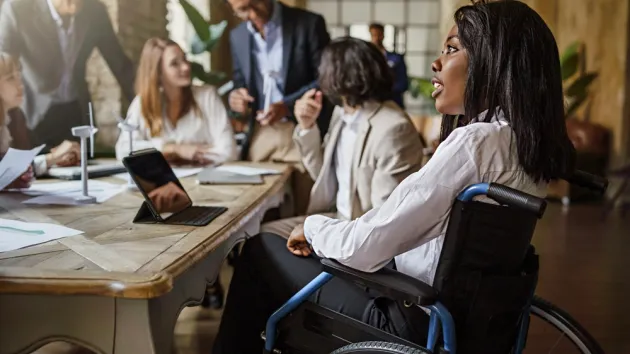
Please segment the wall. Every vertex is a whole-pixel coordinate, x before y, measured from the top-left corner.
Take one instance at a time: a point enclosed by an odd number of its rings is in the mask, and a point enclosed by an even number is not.
[[[101,0],[107,7],[110,19],[126,54],[136,63],[146,40],[153,36],[167,37],[166,26],[166,0]],[[119,85],[99,52],[95,50],[88,63],[86,76],[92,97],[96,122],[99,127],[99,131],[96,135],[98,148],[97,152],[103,152],[107,150],[112,150],[119,133],[114,112],[125,112],[129,102],[123,99]]]

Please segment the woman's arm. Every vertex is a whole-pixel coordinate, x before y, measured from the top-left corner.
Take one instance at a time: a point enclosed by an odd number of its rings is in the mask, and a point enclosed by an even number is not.
[[[455,198],[467,185],[480,182],[479,168],[476,163],[476,148],[469,133],[464,129],[454,131],[451,135],[440,147],[429,163],[418,172],[411,175],[396,188],[382,206],[373,209],[359,218],[352,221],[337,220],[318,215],[311,216],[306,219],[304,227],[304,235],[315,251],[320,257],[331,258],[353,268],[368,272],[375,272],[396,256],[428,242],[432,239],[440,236]]]

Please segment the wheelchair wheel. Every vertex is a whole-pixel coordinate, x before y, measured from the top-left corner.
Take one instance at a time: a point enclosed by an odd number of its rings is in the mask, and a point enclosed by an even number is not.
[[[531,315],[528,339],[524,353],[564,353],[569,354],[574,353],[597,354],[605,353],[595,339],[574,319],[566,312],[549,302],[539,297],[535,296],[532,303],[531,310]]]
[[[384,353],[407,354],[431,354],[427,351],[418,349],[399,344],[388,342],[371,341],[367,342],[354,343],[338,349],[330,354],[380,354]]]

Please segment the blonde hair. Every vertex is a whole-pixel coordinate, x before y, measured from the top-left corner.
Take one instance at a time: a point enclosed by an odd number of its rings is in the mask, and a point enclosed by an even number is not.
[[[142,52],[136,78],[135,86],[136,92],[140,97],[141,105],[141,111],[146,125],[149,129],[152,137],[160,136],[163,128],[162,107],[162,96],[160,92],[160,85],[161,69],[163,54],[166,48],[170,46],[178,46],[177,43],[169,39],[163,39],[155,37],[149,39],[145,44]],[[191,86],[182,87],[182,98],[183,100],[179,114],[180,118],[192,109],[198,111],[197,103],[195,102]]]
[[[19,62],[10,55],[4,52],[0,52],[0,80],[4,79],[8,76],[12,75],[17,72],[19,72],[21,68]],[[5,104],[0,97],[0,127],[5,126],[6,117],[6,113]]]

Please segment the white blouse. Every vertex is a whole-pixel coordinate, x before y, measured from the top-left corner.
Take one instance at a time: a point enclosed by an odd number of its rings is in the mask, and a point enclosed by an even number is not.
[[[512,130],[500,112],[490,123],[474,123],[454,130],[446,140],[440,144],[434,155],[422,169],[403,180],[382,206],[374,208],[359,218],[351,221],[338,220],[321,215],[310,216],[305,220],[304,229],[305,236],[318,256],[334,259],[350,267],[367,272],[375,272],[394,258],[397,270],[432,285],[437,267],[452,205],[458,194],[471,184],[495,182],[540,197],[546,196],[546,182],[535,183],[523,170],[519,163]]]
[[[212,146],[207,152],[216,157],[214,162],[219,163],[236,159],[237,151],[233,131],[224,105],[214,86],[205,85],[192,87],[194,98],[199,108],[201,116],[192,110],[179,119],[175,126],[163,115],[163,126],[161,136],[152,137],[141,112],[140,96],[136,96],[128,109],[128,124],[139,124],[139,130],[134,131],[132,136],[133,150],[136,151],[145,149],[154,148],[161,151],[165,144],[202,144]],[[129,136],[127,132],[121,132],[116,145],[116,157],[120,160],[129,154]]]

